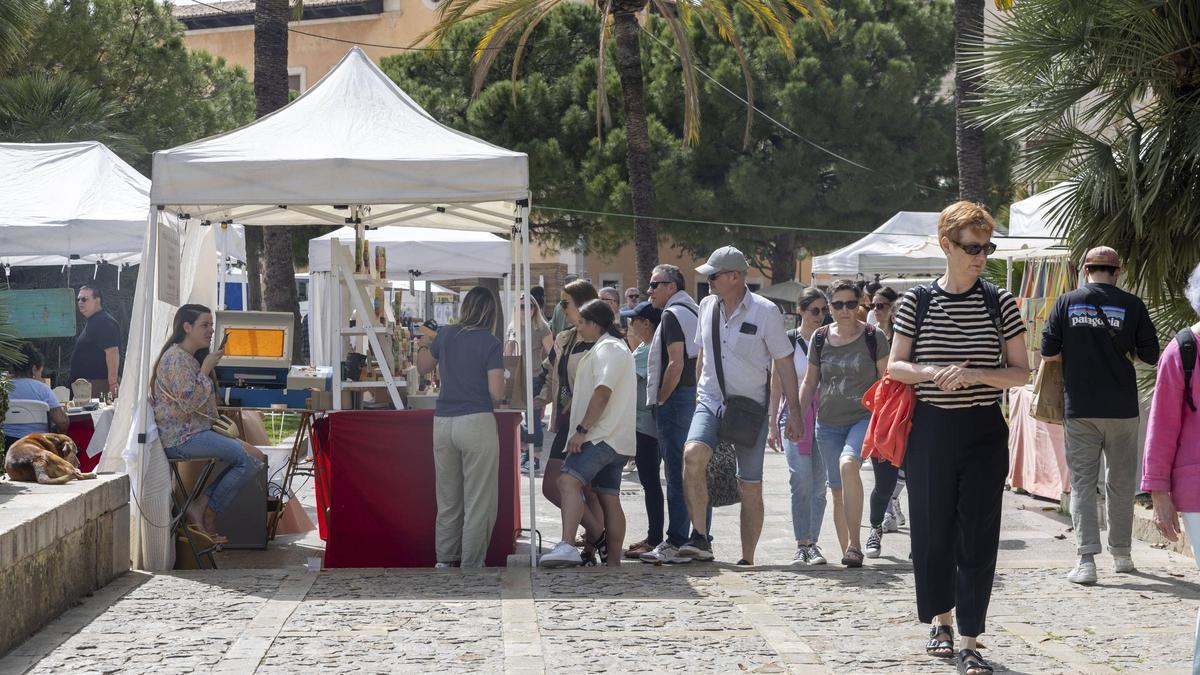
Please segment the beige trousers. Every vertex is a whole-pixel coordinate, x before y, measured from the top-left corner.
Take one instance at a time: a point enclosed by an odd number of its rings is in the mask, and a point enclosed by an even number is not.
[[[461,561],[461,567],[483,567],[497,513],[498,495],[499,440],[495,417],[491,412],[454,417],[434,417],[434,440],[435,487],[438,510],[436,521],[436,561],[447,563]]]

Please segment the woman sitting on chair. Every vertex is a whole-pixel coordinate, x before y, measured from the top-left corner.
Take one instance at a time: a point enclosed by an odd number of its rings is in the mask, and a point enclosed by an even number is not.
[[[44,359],[40,352],[30,343],[22,343],[20,350],[25,359],[24,364],[14,368],[14,377],[9,395],[10,401],[25,400],[44,402],[48,405],[47,422],[37,422],[4,424],[5,447],[9,447],[18,440],[28,434],[54,432],[66,434],[68,427],[68,419],[62,405],[49,387],[42,380]]]
[[[217,516],[225,511],[265,457],[257,448],[243,441],[220,434],[211,428],[218,417],[214,370],[224,351],[209,351],[214,331],[212,311],[203,305],[187,304],[179,308],[174,319],[172,334],[162,350],[155,365],[150,385],[152,408],[165,454],[170,459],[218,459],[229,465],[210,484],[205,493],[197,497],[188,508],[187,519],[210,536],[218,536],[215,531]]]

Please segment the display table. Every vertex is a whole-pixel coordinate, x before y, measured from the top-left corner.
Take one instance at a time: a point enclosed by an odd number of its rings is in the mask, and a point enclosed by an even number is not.
[[[437,510],[432,442],[434,410],[386,410],[382,411],[335,411],[313,422],[313,446],[316,464],[318,518],[321,538],[326,540],[325,567],[432,567],[435,563],[435,521]],[[497,412],[500,447],[498,512],[485,563],[489,566],[504,566],[515,549],[516,532],[521,528],[518,460],[520,412]]]
[[[1020,488],[1036,496],[1060,501],[1064,494],[1070,492],[1070,473],[1065,460],[1063,425],[1039,422],[1030,415],[1030,407],[1033,397],[1032,384],[1009,389],[1010,427],[1009,439],[1010,467],[1008,482],[1013,488]]]
[[[67,434],[75,443],[79,451],[78,457],[81,471],[90,472],[98,465],[103,452],[107,437],[115,412],[115,406],[108,406],[96,410],[68,414],[69,425]]]

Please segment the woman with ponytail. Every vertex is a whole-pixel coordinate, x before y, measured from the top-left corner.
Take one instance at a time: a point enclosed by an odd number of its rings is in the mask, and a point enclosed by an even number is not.
[[[220,538],[215,531],[217,516],[225,511],[265,458],[257,448],[243,441],[225,436],[212,430],[213,421],[218,419],[216,385],[213,372],[224,351],[209,351],[214,332],[212,311],[203,305],[186,304],[179,308],[174,318],[172,333],[156,360],[150,383],[151,404],[165,454],[169,459],[216,458],[228,465],[188,509],[187,518],[211,537]]]
[[[547,567],[568,567],[581,565],[580,552],[571,541],[585,513],[584,487],[590,485],[596,494],[603,512],[606,543],[610,551],[621,551],[626,525],[619,497],[622,469],[629,459],[636,456],[636,382],[634,362],[612,309],[604,300],[594,299],[580,306],[576,329],[580,339],[595,344],[581,359],[577,369],[568,427],[559,433],[570,434],[565,447],[566,458],[557,481],[562,501],[561,506],[563,540],[541,559],[541,565]],[[608,555],[608,566],[620,566],[621,555]]]

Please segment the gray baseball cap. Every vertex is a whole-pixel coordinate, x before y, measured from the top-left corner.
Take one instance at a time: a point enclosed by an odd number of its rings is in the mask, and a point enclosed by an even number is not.
[[[714,251],[709,257],[705,264],[695,268],[697,272],[706,276],[728,271],[744,271],[748,269],[748,264],[743,253],[733,246],[725,246]]]

